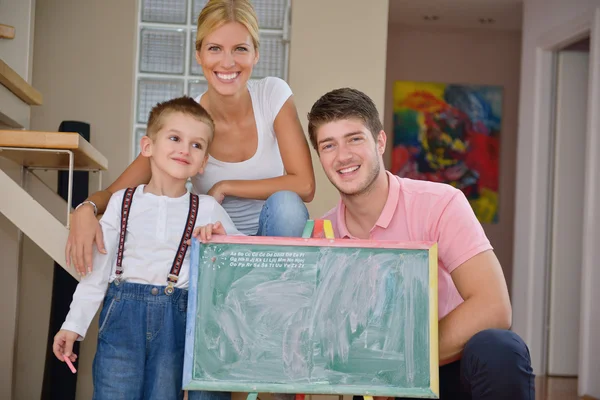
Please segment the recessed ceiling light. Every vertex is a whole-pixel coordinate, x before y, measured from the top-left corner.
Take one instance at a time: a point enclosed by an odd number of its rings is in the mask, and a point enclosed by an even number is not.
[[[427,21],[435,21],[439,20],[439,16],[435,15],[427,15],[423,16],[423,19]]]
[[[482,24],[491,24],[495,23],[495,20],[492,18],[479,18],[479,22]]]

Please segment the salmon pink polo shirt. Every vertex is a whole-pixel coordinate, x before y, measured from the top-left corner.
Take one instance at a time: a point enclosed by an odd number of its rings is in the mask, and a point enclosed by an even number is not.
[[[380,217],[370,232],[370,240],[399,241],[430,241],[438,243],[438,311],[440,320],[464,301],[460,295],[450,275],[452,271],[474,256],[484,251],[493,249],[464,194],[459,190],[447,184],[401,178],[386,171],[388,176],[389,188],[388,197]],[[356,239],[348,232],[345,222],[345,206],[342,201],[322,218],[331,220],[336,238]]]

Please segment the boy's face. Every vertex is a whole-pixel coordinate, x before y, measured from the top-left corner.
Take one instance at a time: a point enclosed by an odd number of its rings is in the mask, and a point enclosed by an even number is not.
[[[142,155],[150,157],[156,168],[173,178],[184,180],[203,172],[208,156],[207,149],[212,133],[208,125],[190,116],[177,112],[165,115],[162,127],[156,134],[154,140],[144,135],[141,143]]]
[[[325,173],[330,181],[342,195],[350,196],[363,194],[371,188],[380,172],[383,162],[382,156],[386,146],[386,137],[383,131],[378,134],[376,143],[368,128],[359,119],[349,119],[330,122],[319,127],[316,132],[318,154]]]

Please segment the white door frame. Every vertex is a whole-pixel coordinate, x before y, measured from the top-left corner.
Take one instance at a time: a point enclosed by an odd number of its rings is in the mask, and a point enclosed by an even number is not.
[[[583,209],[585,177],[585,160],[586,146],[589,61],[589,49],[587,50],[561,51],[556,54],[557,60],[556,69],[557,83],[555,93],[555,135],[553,143],[553,169],[551,209],[552,213],[551,224],[550,269],[549,296],[547,373],[568,376],[578,376],[579,366],[580,303],[583,227]]]
[[[588,100],[586,171],[585,181],[582,268],[582,277],[579,368],[579,381],[578,388],[581,395],[585,394],[600,398],[600,381],[598,377],[600,369],[600,344],[599,340],[600,330],[600,313],[597,308],[600,303],[600,267],[596,255],[600,246],[600,71],[600,7],[592,15],[590,39],[590,66]]]
[[[521,132],[533,136],[533,163],[531,195],[530,234],[527,238],[528,248],[527,262],[523,265],[516,265],[515,268],[526,268],[528,272],[523,285],[528,289],[525,298],[513,306],[522,308],[527,316],[525,326],[518,326],[519,330],[530,347],[536,375],[546,374],[547,338],[547,302],[549,267],[549,237],[551,202],[547,201],[551,189],[550,165],[550,154],[554,123],[554,53],[564,47],[590,35],[590,62],[586,144],[586,168],[584,202],[584,216],[582,252],[582,276],[579,368],[579,395],[586,394],[600,398],[600,380],[596,378],[600,367],[600,312],[593,313],[593,304],[600,304],[600,269],[594,252],[600,250],[600,151],[600,7],[592,13],[588,13],[547,32],[537,41],[535,62],[536,78],[534,85],[533,123],[532,132]]]

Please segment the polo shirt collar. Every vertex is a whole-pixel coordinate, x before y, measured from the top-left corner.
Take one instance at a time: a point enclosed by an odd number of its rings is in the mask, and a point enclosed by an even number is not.
[[[396,176],[387,171],[386,173],[388,180],[388,194],[386,202],[382,211],[375,225],[385,229],[388,227],[397,209],[400,191],[400,184]],[[340,199],[337,209],[337,219],[338,231],[341,238],[350,238],[354,237],[348,231],[345,221],[345,206],[341,198]]]
[[[388,227],[397,209],[400,191],[400,184],[396,176],[392,174],[388,171],[386,172],[388,179],[388,196],[386,202],[382,211],[375,225],[385,229]]]

